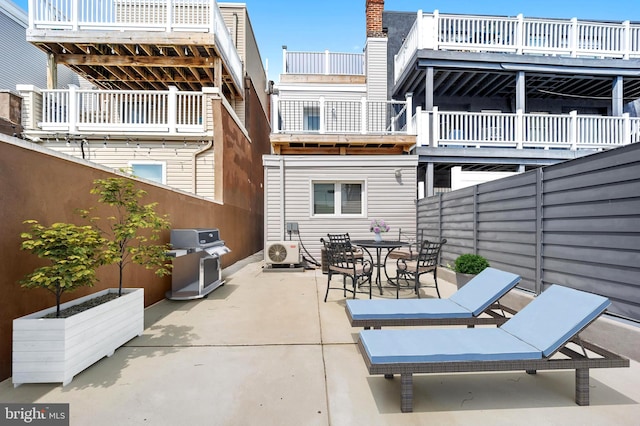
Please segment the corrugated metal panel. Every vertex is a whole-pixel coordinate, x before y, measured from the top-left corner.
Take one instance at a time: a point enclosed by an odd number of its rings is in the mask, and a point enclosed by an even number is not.
[[[300,230],[300,237],[305,247],[319,262],[321,245],[320,239],[330,233],[341,233],[348,232],[353,239],[373,239],[369,227],[370,220],[374,218],[385,219],[392,227],[386,238],[398,239],[398,228],[415,229],[416,205],[416,170],[417,158],[411,156],[413,162],[407,163],[408,156],[376,156],[364,165],[358,165],[355,157],[348,156],[336,157],[309,156],[305,158],[298,157],[294,159],[285,157],[285,222],[297,222]],[[311,185],[314,180],[345,181],[363,181],[366,189],[366,213],[364,217],[311,217]],[[276,185],[279,191],[280,176],[279,168],[273,163],[266,166],[266,183],[267,192],[266,231],[267,239],[283,239],[281,220],[280,197],[272,187]],[[401,178],[396,178],[395,169],[401,169]]]
[[[425,237],[443,237],[449,240],[443,251],[443,263],[450,263],[463,251],[475,252],[487,258],[492,266],[520,274],[523,278],[520,287],[539,292],[546,286],[556,283],[604,295],[611,299],[613,305],[608,311],[640,322],[640,205],[640,145],[635,144],[522,174],[512,177],[421,200],[418,204],[419,227],[425,229]]]

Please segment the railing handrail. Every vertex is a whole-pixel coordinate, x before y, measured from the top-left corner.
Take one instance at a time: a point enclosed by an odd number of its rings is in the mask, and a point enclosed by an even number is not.
[[[156,133],[174,133],[188,131],[205,132],[205,92],[178,91],[175,87],[165,90],[154,91],[134,90],[110,90],[80,89],[73,85],[69,89],[41,89],[42,107],[42,119],[39,125],[42,130],[62,130],[73,135],[81,131],[102,130],[118,130],[128,131],[143,130]]]
[[[410,134],[413,128],[412,123],[407,121],[409,117],[407,113],[410,109],[410,101],[386,100],[370,100],[363,97],[359,99],[348,99],[322,96],[314,99],[280,99],[278,95],[272,95],[273,110],[272,127],[272,133],[342,134]]]
[[[331,52],[327,50],[321,52],[289,51],[283,48],[283,74],[306,74],[329,75],[364,75],[364,53],[340,52]]]
[[[591,115],[578,115],[576,111],[566,114],[525,113],[518,111],[514,113],[490,112],[441,111],[436,107],[431,111],[421,111],[416,115],[418,146],[430,146],[435,147],[446,145],[474,147],[493,146],[520,148],[567,148],[573,150],[581,149],[606,148],[632,143],[640,142],[640,117],[631,117],[626,113],[619,117]]]
[[[489,52],[505,52],[517,54],[544,54],[563,55],[573,57],[601,57],[625,59],[640,58],[640,23],[589,20],[546,18],[526,18],[521,14],[515,17],[484,15],[441,14],[436,10],[431,14],[419,10],[415,22],[394,60],[396,83],[415,51],[421,49],[473,50]]]
[[[216,0],[159,0],[152,2],[145,0],[104,0],[98,3],[94,0],[29,0],[29,29],[48,29],[82,31],[130,31],[173,32],[178,31],[209,32],[214,36],[222,57],[229,69],[235,84],[242,92],[243,84],[242,62],[224,20]],[[189,8],[198,8],[198,13],[193,13]]]

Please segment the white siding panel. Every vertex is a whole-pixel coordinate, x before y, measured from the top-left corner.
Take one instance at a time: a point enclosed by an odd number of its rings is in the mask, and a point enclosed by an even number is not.
[[[193,156],[203,145],[198,142],[176,143],[166,143],[164,149],[161,143],[141,142],[139,149],[136,142],[108,141],[105,148],[102,142],[93,141],[84,147],[85,159],[116,169],[128,168],[130,161],[157,161],[166,163],[167,185],[188,192],[193,192]],[[82,159],[82,148],[79,141],[71,141],[68,146],[63,140],[56,141],[52,139],[43,141],[43,146]],[[203,176],[199,181],[198,186],[205,188],[212,187],[214,180],[213,172],[210,176],[211,185],[204,182],[209,176]],[[216,167],[213,163],[213,154],[207,158],[207,167],[211,168]],[[214,193],[209,189],[212,199]],[[197,194],[208,197],[208,194]]]
[[[382,101],[387,100],[387,38],[367,38],[366,61],[367,90],[369,100]]]
[[[416,229],[416,176],[417,156],[313,156],[301,157],[285,156],[285,222],[298,222],[302,243],[315,259],[320,260],[321,237],[326,237],[326,233],[336,233],[349,232],[352,238],[369,239],[373,237],[369,229],[370,220],[376,218],[385,219],[392,227],[386,238],[397,238],[399,228]],[[364,217],[311,217],[311,183],[315,180],[350,181],[363,181],[366,189],[365,212]],[[278,194],[269,192],[266,216],[266,230],[267,242],[272,238],[282,239],[280,202]],[[277,191],[271,186],[277,184],[279,193],[279,175],[278,168],[267,165],[266,186],[271,191]],[[400,169],[401,177],[396,179],[395,170]],[[271,197],[279,201],[271,203]],[[277,172],[270,175],[269,170]],[[366,158],[364,162],[357,161]]]

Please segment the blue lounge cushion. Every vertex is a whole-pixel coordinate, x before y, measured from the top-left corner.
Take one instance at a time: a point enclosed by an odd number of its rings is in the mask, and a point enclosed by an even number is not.
[[[351,299],[346,301],[348,311],[352,319],[361,320],[384,319],[429,319],[452,318],[468,318],[472,317],[472,313],[467,309],[455,303],[448,299],[400,299],[364,300]]]
[[[603,313],[610,304],[608,298],[558,285],[553,285],[536,298],[499,328],[443,329],[364,330],[360,334],[361,341],[373,364],[388,363],[518,360],[535,359],[550,356],[570,339]]]
[[[558,285],[552,285],[499,328],[541,350],[545,357],[552,354],[565,343],[604,312],[610,304],[609,300],[605,297]]]
[[[398,363],[440,362],[473,361],[490,361],[536,359],[542,359],[541,351],[508,333],[498,328],[478,328],[468,329],[405,329],[383,330],[363,330],[360,334],[361,341],[370,359],[373,364]]]
[[[478,316],[484,311],[494,302],[498,300],[518,283],[521,279],[519,275],[493,268],[489,266],[477,275],[449,298],[452,301],[472,312],[473,316]]]
[[[520,281],[520,276],[512,273],[503,271],[493,268],[486,268],[448,299],[416,299],[346,300],[347,310],[351,318],[355,320],[394,319],[435,319],[458,318],[469,318],[480,315],[486,308],[499,299]]]

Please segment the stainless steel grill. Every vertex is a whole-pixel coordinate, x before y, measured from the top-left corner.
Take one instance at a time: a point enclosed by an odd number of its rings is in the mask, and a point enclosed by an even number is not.
[[[190,228],[188,229],[175,229],[171,230],[170,242],[172,247],[171,253],[173,257],[172,288],[165,296],[173,300],[188,300],[206,297],[209,293],[225,283],[221,276],[220,257],[231,251],[219,237],[219,230],[212,228]]]

